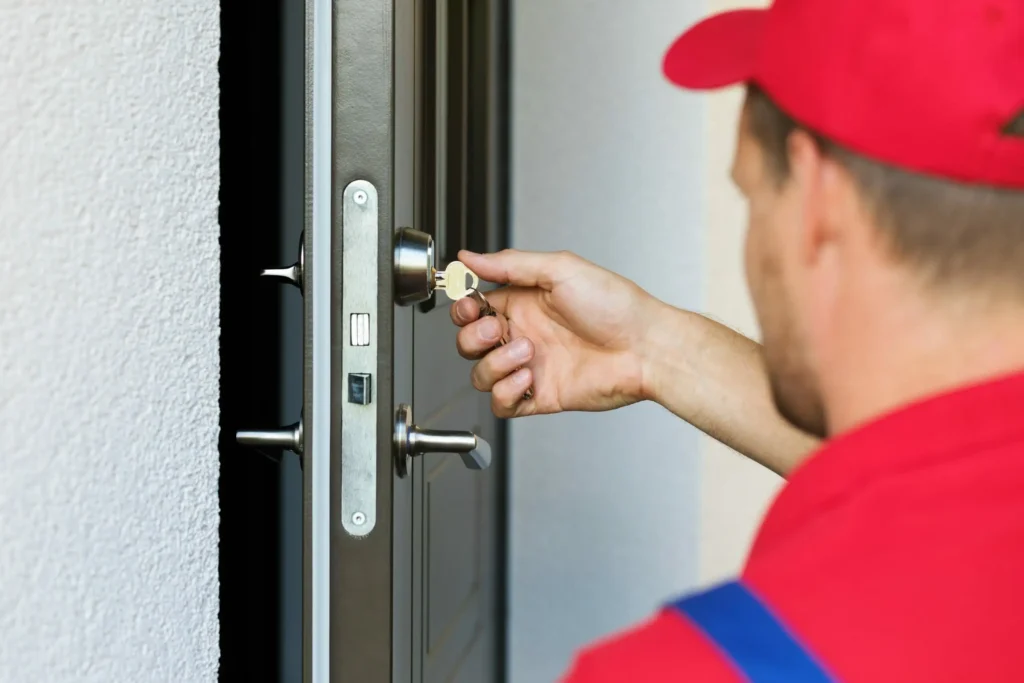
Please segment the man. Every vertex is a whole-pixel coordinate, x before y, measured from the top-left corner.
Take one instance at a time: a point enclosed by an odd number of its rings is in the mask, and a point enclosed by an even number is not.
[[[568,410],[606,410],[649,399],[790,479],[765,520],[740,579],[668,605],[646,623],[582,652],[566,678],[574,683],[777,681],[1024,681],[1024,448],[1024,0],[778,0],[770,9],[729,12],[702,22],[683,35],[666,54],[665,72],[676,85],[700,89],[747,83],[732,177],[750,205],[744,264],[763,335],[762,347],[696,314],[673,309],[624,279],[572,255],[508,252],[460,257],[483,278],[510,285],[492,296],[503,317],[481,319],[469,299],[452,308],[462,355],[479,360],[471,373],[476,388],[491,392],[498,416],[522,416]],[[506,323],[516,341],[492,351]]]

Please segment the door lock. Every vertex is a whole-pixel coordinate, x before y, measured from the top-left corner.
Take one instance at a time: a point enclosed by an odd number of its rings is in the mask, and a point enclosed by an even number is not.
[[[411,407],[407,404],[400,404],[396,412],[395,420],[393,448],[396,470],[399,477],[405,477],[408,472],[408,462],[411,457],[428,453],[447,453],[460,455],[467,468],[477,470],[487,469],[491,463],[491,448],[487,441],[473,433],[469,432],[422,429],[413,424]]]
[[[435,288],[434,240],[429,234],[410,228],[401,228],[396,232],[394,250],[395,303],[402,306],[410,306],[425,301],[431,297]]]

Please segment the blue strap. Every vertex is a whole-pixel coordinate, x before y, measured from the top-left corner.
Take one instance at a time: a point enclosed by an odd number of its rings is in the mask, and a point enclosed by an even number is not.
[[[731,661],[750,683],[835,683],[835,681],[778,618],[742,583],[734,581],[724,584],[705,592],[678,600],[671,605],[697,626]]]

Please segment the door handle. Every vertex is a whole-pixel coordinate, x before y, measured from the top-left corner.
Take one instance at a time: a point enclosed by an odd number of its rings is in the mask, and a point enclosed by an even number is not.
[[[296,263],[286,268],[268,268],[261,271],[260,276],[269,280],[289,284],[296,287],[302,292],[304,285],[303,281],[304,259],[304,236],[300,236],[299,247],[299,254]]]
[[[399,477],[405,477],[408,472],[408,462],[411,457],[428,453],[447,453],[460,455],[467,469],[480,470],[487,469],[491,463],[491,448],[487,441],[471,432],[422,429],[413,423],[411,407],[407,404],[400,404],[396,412],[394,430],[394,443],[393,447],[396,470]]]
[[[301,419],[297,423],[278,429],[254,430],[240,430],[236,432],[236,441],[241,445],[258,450],[267,449],[278,449],[292,452],[299,456],[301,466],[303,451],[303,428]],[[288,268],[268,268],[261,271],[260,276],[269,280],[289,284],[303,291],[304,247],[304,237],[300,235],[298,260]]]
[[[302,422],[300,421],[283,429],[265,430],[241,430],[236,433],[236,439],[239,444],[256,449],[266,448],[279,449],[290,451],[300,456],[300,463],[303,450],[303,431]]]

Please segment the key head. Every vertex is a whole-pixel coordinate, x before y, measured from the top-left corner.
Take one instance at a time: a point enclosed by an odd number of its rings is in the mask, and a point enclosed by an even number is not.
[[[451,301],[456,301],[466,296],[471,290],[475,290],[479,284],[479,277],[465,265],[458,261],[453,261],[445,268],[443,281],[444,285],[443,289]]]

